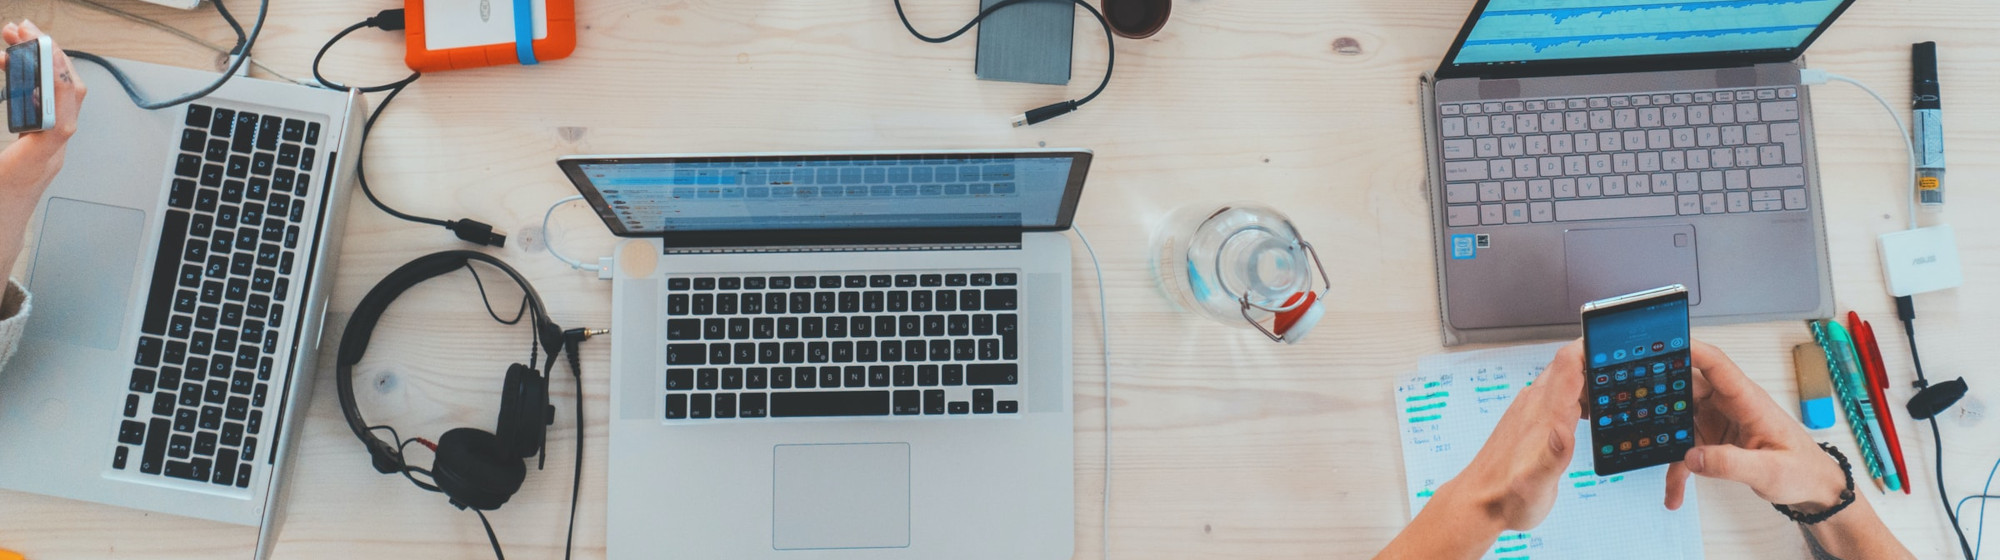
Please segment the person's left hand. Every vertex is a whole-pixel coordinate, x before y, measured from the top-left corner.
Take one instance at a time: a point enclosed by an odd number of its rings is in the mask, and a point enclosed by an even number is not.
[[[1519,392],[1490,437],[1467,468],[1438,491],[1440,498],[1471,500],[1470,506],[1508,530],[1523,531],[1535,527],[1548,515],[1557,496],[1559,478],[1572,460],[1576,426],[1581,416],[1584,385],[1582,343],[1579,339],[1559,349],[1554,360],[1530,386]]]
[[[0,152],[0,204],[33,204],[63,166],[67,142],[77,132],[79,113],[88,88],[64,51],[59,47],[52,49],[53,60],[43,62],[53,65],[54,83],[44,85],[54,87],[55,121],[49,130],[24,134]],[[41,37],[45,34],[31,22],[25,20],[19,24],[8,23],[0,27],[0,41],[11,45]],[[4,67],[7,57],[0,52],[0,67]]]

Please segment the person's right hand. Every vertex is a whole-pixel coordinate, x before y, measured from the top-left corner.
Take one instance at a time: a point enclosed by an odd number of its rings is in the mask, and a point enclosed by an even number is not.
[[[33,204],[63,165],[67,141],[77,132],[79,112],[88,89],[66,54],[59,48],[52,49],[53,60],[43,62],[53,65],[56,121],[49,130],[22,135],[0,154],[0,186],[0,204]],[[11,45],[41,37],[45,34],[31,22],[25,20],[18,24],[8,23],[0,27],[0,41]],[[0,52],[0,68],[7,62],[4,52]]]
[[[1551,511],[1558,493],[1561,473],[1568,467],[1574,454],[1576,426],[1583,412],[1584,383],[1582,342],[1578,339],[1558,350],[1553,361],[1530,385],[1519,392],[1471,463],[1437,492],[1438,500],[1469,500],[1475,512],[1492,518],[1502,529],[1524,531],[1539,525]]]
[[[1831,456],[1819,448],[1801,424],[1776,403],[1767,392],[1751,380],[1718,347],[1698,341],[1692,345],[1696,443],[1681,462],[1673,463],[1668,471],[1665,504],[1670,510],[1681,507],[1689,474],[1740,482],[1769,503],[1790,506],[1808,513],[1824,510],[1838,503],[1847,476]]]

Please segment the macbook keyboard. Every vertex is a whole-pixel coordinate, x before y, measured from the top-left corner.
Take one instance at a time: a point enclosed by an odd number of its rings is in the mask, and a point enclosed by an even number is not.
[[[1788,87],[1439,104],[1447,228],[1630,218],[1799,211],[1809,208],[1797,88]]]
[[[240,488],[250,485],[252,466],[260,453],[272,453],[273,437],[260,444],[273,372],[286,364],[274,364],[291,289],[289,277],[301,263],[300,240],[321,131],[318,123],[191,103],[187,112],[166,210],[160,220],[163,228],[141,326],[142,332],[124,406],[112,467],[117,470]]]
[[[913,416],[1011,414],[1020,411],[1018,274],[1014,272],[974,271],[941,273],[787,275],[783,276],[676,276],[668,279],[666,330],[665,420],[672,421],[838,416]]]

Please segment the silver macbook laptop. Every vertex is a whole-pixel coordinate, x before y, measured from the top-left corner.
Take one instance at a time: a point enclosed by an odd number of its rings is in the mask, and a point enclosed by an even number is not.
[[[1664,285],[1686,285],[1696,324],[1825,317],[1833,310],[1808,90],[1800,85],[1798,56],[1853,0],[1728,0],[1670,3],[1594,0],[1554,3],[1531,0],[1480,0],[1423,92],[1442,310],[1446,344],[1574,335],[1581,303]]]
[[[1074,550],[1071,253],[1066,236],[1092,156],[1087,151],[1033,151],[568,157],[559,165],[622,243],[615,260],[607,548],[612,558],[1069,558]]]
[[[79,61],[76,71],[101,88],[84,102],[77,134],[69,141],[66,165],[40,203],[31,267],[23,271],[34,305],[19,352],[0,374],[0,487],[263,528],[268,545],[287,462],[311,387],[321,322],[345,210],[360,128],[361,100],[349,94],[238,77],[204,99],[152,112],[135,107],[101,66]],[[116,60],[140,88],[153,93],[193,91],[212,82],[218,74]]]

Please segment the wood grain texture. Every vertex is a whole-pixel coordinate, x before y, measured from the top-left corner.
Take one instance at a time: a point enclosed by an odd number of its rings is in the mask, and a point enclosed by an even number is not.
[[[552,161],[565,154],[924,148],[1087,147],[1098,155],[1077,222],[1100,248],[1110,309],[1114,454],[1110,549],[1119,558],[1365,558],[1407,522],[1390,380],[1441,347],[1418,115],[1417,76],[1441,58],[1471,1],[1182,0],[1160,35],[1118,44],[1118,72],[1100,102],[1036,128],[1009,128],[1010,114],[1088,92],[1103,63],[1103,40],[1095,25],[1078,24],[1074,82],[1066,87],[980,82],[972,77],[973,40],[929,46],[906,35],[886,0],[596,0],[579,3],[580,41],[574,57],[532,68],[503,67],[427,74],[387,111],[369,147],[369,167],[380,196],[406,212],[488,220],[516,236],[495,253],[526,272],[564,325],[608,325],[609,285],[561,266],[524,238],[550,201],[573,192]],[[1871,0],[1859,3],[1812,49],[1811,64],[1866,81],[1894,100],[1907,97],[1909,42],[1941,43],[1951,165],[1949,218],[1958,227],[1968,285],[1920,299],[1922,341],[1933,378],[1970,377],[1976,402],[2000,403],[1984,322],[2000,310],[2000,224],[1984,216],[2000,204],[2000,108],[1978,94],[2000,88],[1989,61],[2000,57],[2000,13],[1981,0]],[[1306,345],[1274,346],[1255,334],[1174,311],[1148,267],[1149,239],[1169,210],[1243,199],[1283,208],[1329,259],[1334,282],[1330,318]],[[477,519],[368,467],[365,453],[340,420],[330,373],[323,372],[307,417],[280,558],[486,558],[490,553]],[[450,426],[491,426],[502,372],[524,346],[526,333],[491,323],[461,275],[417,288],[391,310],[357,381],[368,418],[434,437]],[[1894,332],[1894,309],[1879,277],[1874,237],[1902,226],[1905,161],[1882,110],[1858,90],[1838,84],[1814,90],[1836,300]],[[0,491],[0,544],[40,559],[120,557],[248,557],[255,530]],[[1098,298],[1086,254],[1076,251],[1077,558],[1098,557],[1104,438]],[[66,45],[112,56],[214,69],[217,56],[169,35],[64,0],[0,0],[0,19],[33,18]],[[510,554],[523,559],[560,556],[570,471],[572,382],[557,381],[558,426],[550,435],[550,463],[492,520]],[[391,268],[429,251],[465,248],[439,229],[395,221],[356,197],[329,325],[340,325],[359,297]],[[1701,510],[1709,558],[1806,558],[1798,533],[1742,487],[1701,482]],[[398,1],[280,0],[256,51],[264,62],[295,78],[309,76],[310,57],[331,34]],[[1919,484],[1913,496],[1866,494],[1920,558],[1952,557],[1956,547],[1935,495],[1932,445],[1899,410],[1907,457]],[[1789,322],[1697,329],[1696,335],[1724,347],[1789,410],[1796,405],[1789,350],[1810,335]],[[604,555],[606,348],[585,347],[588,457],[577,537],[580,558]],[[377,84],[402,77],[400,36],[364,29],[327,57],[329,78]],[[2000,451],[2000,433],[1986,421],[1954,417],[1944,422],[1951,494],[1966,495]],[[614,238],[574,207],[561,212],[552,238],[571,255],[608,255]],[[187,12],[107,0],[221,43],[228,32],[208,9]],[[974,13],[970,1],[910,0],[917,26],[942,33]],[[1907,400],[1912,374],[1907,346],[1884,334],[1893,403]],[[1852,439],[1832,429],[1817,435],[1852,449]],[[93,95],[120,95],[114,84],[94,84]],[[1338,39],[1353,39],[1359,52],[1337,53]]]

